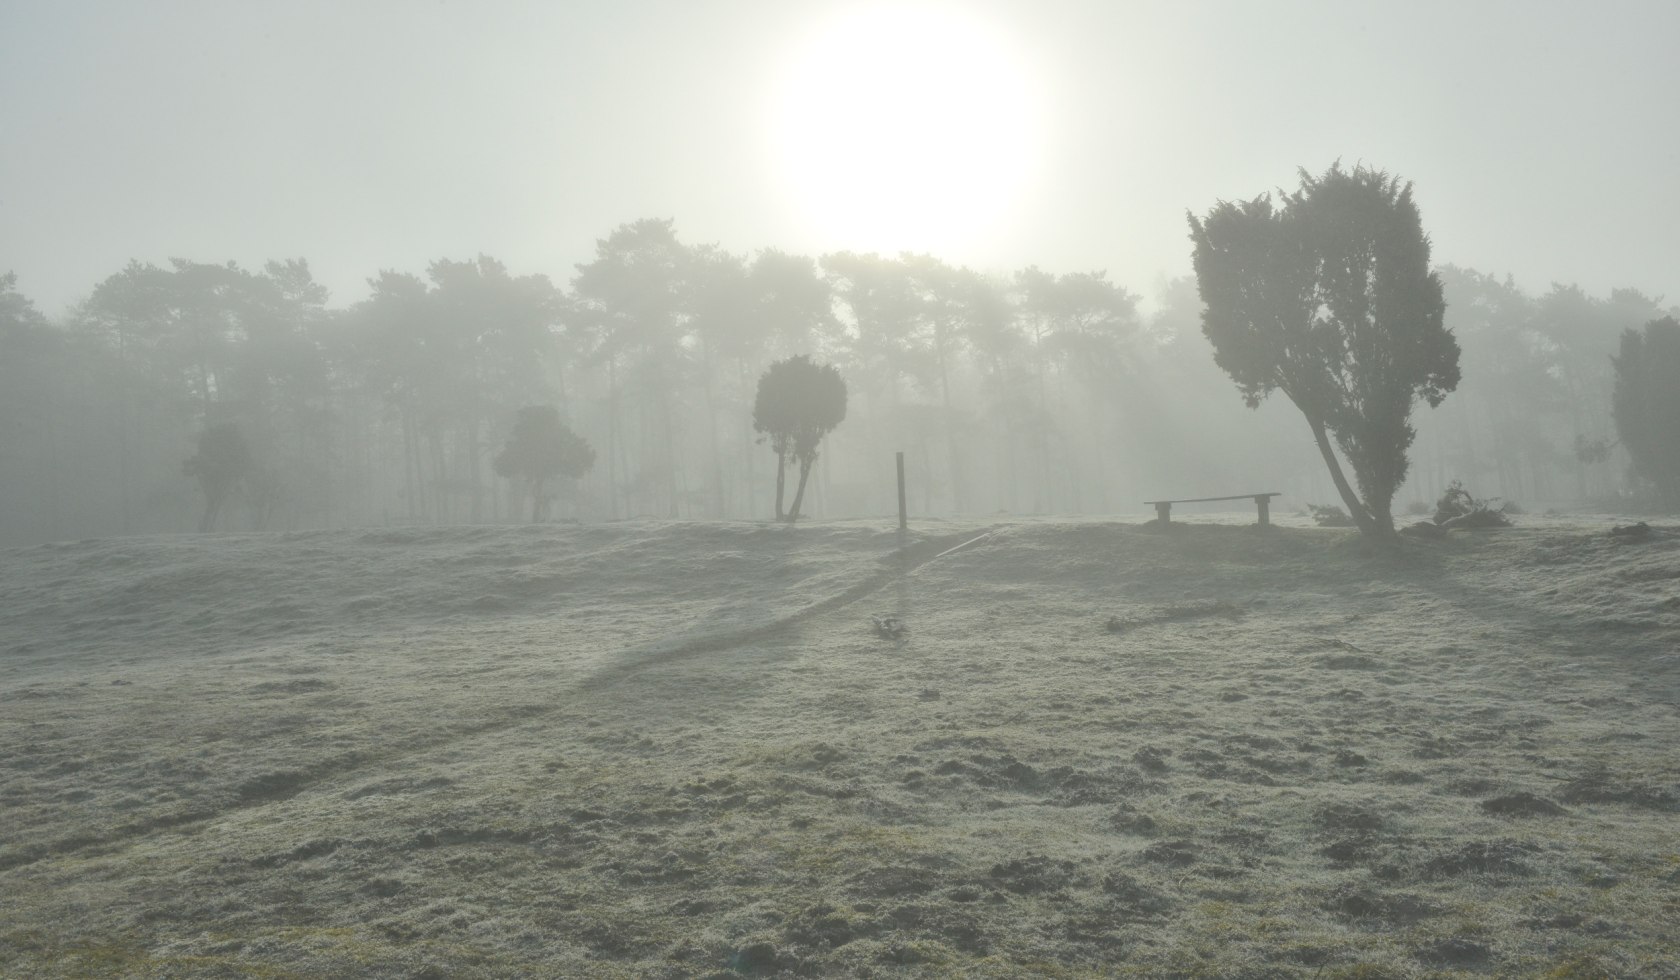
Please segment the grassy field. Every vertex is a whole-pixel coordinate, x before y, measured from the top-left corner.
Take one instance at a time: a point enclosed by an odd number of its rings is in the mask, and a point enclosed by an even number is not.
[[[1533,519],[1526,527],[1410,542],[1400,555],[1371,554],[1353,532],[1212,522],[1174,526],[1059,521],[922,525],[907,541],[873,523],[472,527],[107,539],[0,552],[0,975],[31,976],[1111,976],[1192,977],[1680,977],[1680,530],[1620,539],[1604,521]]]

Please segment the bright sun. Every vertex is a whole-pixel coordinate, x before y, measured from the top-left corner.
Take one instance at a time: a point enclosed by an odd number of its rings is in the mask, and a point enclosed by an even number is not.
[[[783,72],[774,122],[780,177],[795,206],[823,237],[845,248],[890,252],[957,249],[992,230],[1018,203],[1035,167],[1041,140],[1038,109],[1028,74],[1005,39],[954,7],[884,6],[850,10],[821,25],[793,54]]]

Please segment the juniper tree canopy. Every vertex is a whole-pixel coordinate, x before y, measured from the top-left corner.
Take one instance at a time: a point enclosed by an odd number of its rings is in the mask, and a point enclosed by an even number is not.
[[[1343,502],[1363,533],[1385,538],[1393,536],[1392,501],[1407,472],[1407,451],[1416,434],[1408,419],[1416,399],[1436,407],[1459,382],[1459,345],[1443,324],[1442,285],[1429,266],[1430,248],[1408,183],[1362,165],[1345,172],[1338,163],[1317,178],[1301,170],[1301,187],[1274,205],[1271,194],[1240,202],[1220,201],[1203,219],[1190,215],[1194,267],[1204,308],[1202,330],[1214,347],[1216,362],[1231,376],[1252,408],[1274,390],[1282,390],[1305,416]],[[1357,491],[1349,484],[1330,441],[1332,436],[1352,468]]]

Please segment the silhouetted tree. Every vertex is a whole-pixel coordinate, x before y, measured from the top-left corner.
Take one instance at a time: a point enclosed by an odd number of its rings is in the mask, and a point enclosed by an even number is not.
[[[1618,436],[1631,457],[1633,473],[1653,483],[1666,509],[1680,510],[1680,322],[1670,316],[1648,322],[1642,331],[1627,330],[1621,335],[1620,354],[1612,358],[1615,371],[1613,414]]]
[[[620,492],[639,485],[652,492],[647,503],[662,503],[669,517],[678,517],[681,493],[678,484],[683,414],[679,410],[684,378],[690,365],[691,351],[683,342],[689,319],[688,299],[693,286],[694,252],[680,242],[670,219],[646,219],[617,227],[607,238],[597,240],[594,261],[576,266],[569,330],[590,366],[607,368],[607,468],[615,516]],[[638,397],[627,400],[639,419],[641,457],[639,477],[630,476],[627,444],[632,434],[625,418],[625,390]]]
[[[1645,324],[1672,311],[1661,308],[1660,302],[1634,289],[1613,288],[1608,298],[1592,297],[1578,286],[1553,283],[1550,290],[1536,302],[1535,326],[1551,346],[1551,373],[1566,396],[1560,408],[1566,415],[1574,441],[1586,442],[1611,428],[1613,421],[1609,414],[1614,398],[1615,378],[1611,361],[1626,330],[1640,330]],[[1579,496],[1587,497],[1589,484],[1586,461],[1576,456]],[[1559,451],[1559,460],[1571,460],[1571,456]]]
[[[10,544],[8,531],[32,525],[48,529],[56,538],[69,460],[58,448],[58,433],[70,415],[73,354],[63,333],[52,328],[30,299],[15,290],[16,274],[0,273],[0,500],[6,501],[6,516],[0,519],[0,546]],[[86,411],[85,403],[76,406]]]
[[[718,369],[726,351],[741,346],[743,340],[753,332],[753,301],[745,264],[740,258],[713,246],[701,246],[691,250],[692,263],[687,295],[688,328],[697,352],[708,449],[707,472],[709,516],[723,517],[726,509],[724,458],[718,423],[721,404],[725,396]]]
[[[926,348],[918,349],[916,338],[928,312],[910,274],[908,255],[895,258],[841,251],[821,256],[820,264],[831,291],[839,329],[822,351],[845,370],[859,409],[862,441],[869,445],[898,440],[897,426],[908,394],[906,380],[925,382],[931,376]],[[861,461],[856,474],[871,487],[888,486],[891,463],[885,453],[875,453]]]
[[[765,434],[778,458],[776,505],[776,518],[791,523],[798,519],[810,469],[817,457],[822,439],[846,417],[847,386],[835,366],[815,364],[807,355],[797,355],[772,364],[759,381],[753,413],[754,430]],[[799,461],[800,470],[798,487],[791,507],[783,514],[784,472],[790,458]]]
[[[829,284],[813,259],[766,248],[754,258],[747,272],[747,287],[751,305],[747,315],[730,335],[725,352],[733,362],[735,395],[743,406],[754,396],[753,378],[761,367],[780,356],[790,356],[793,352],[821,350],[840,333]],[[750,412],[733,412],[741,425],[739,444],[741,477],[745,486],[746,515],[758,513],[756,503],[757,480]]]
[[[511,276],[501,262],[480,254],[476,259],[463,261],[438,260],[428,265],[433,351],[440,369],[441,388],[433,392],[431,440],[437,486],[468,496],[472,521],[483,517],[482,460],[489,454],[484,431],[518,405],[548,400],[555,396],[548,376],[555,354],[551,327],[559,321],[557,293],[546,275]]]
[[[226,501],[253,470],[253,460],[243,435],[235,423],[223,422],[210,425],[199,434],[196,454],[184,462],[183,473],[197,478],[205,498],[206,508],[199,526],[200,533],[212,530],[217,517]]]
[[[1419,489],[1432,488],[1459,477],[1479,487],[1497,485],[1508,495],[1522,494],[1529,500],[1547,497],[1559,451],[1556,436],[1569,433],[1569,393],[1562,380],[1565,369],[1557,361],[1561,348],[1536,327],[1535,303],[1508,277],[1501,279],[1447,264],[1438,270],[1447,307],[1446,321],[1462,348],[1461,369],[1477,381],[1433,416],[1430,435],[1413,455],[1422,470]]]
[[[1062,380],[1058,382],[1060,409],[1069,422],[1083,422],[1084,437],[1068,440],[1073,448],[1060,464],[1073,475],[1074,505],[1083,510],[1087,492],[1095,494],[1097,507],[1107,509],[1111,475],[1107,460],[1120,422],[1119,409],[1122,393],[1133,387],[1132,370],[1133,349],[1141,326],[1136,309],[1137,297],[1110,281],[1104,271],[1060,275],[1048,288],[1048,311],[1053,332],[1048,339],[1053,358],[1058,362]],[[1073,381],[1085,390],[1084,406],[1060,393],[1066,381]]]
[[[532,522],[540,522],[548,515],[548,496],[545,492],[545,482],[556,477],[576,479],[588,472],[595,460],[594,450],[585,439],[574,432],[562,421],[556,408],[544,405],[520,408],[510,438],[494,460],[494,472],[506,479],[527,481],[533,498]]]
[[[429,265],[426,280],[385,270],[369,282],[373,293],[350,317],[350,327],[360,342],[360,361],[369,387],[394,409],[400,426],[405,490],[411,517],[429,516],[438,521],[453,519],[452,495],[469,498],[468,519],[482,519],[484,507],[483,461],[490,455],[489,430],[519,405],[552,400],[557,393],[551,379],[559,367],[553,327],[560,315],[559,295],[545,275],[512,276],[498,260],[482,255],[468,261],[436,260]]]
[[[1031,376],[1031,360],[1024,354],[1024,339],[1016,327],[1016,311],[1009,296],[1007,282],[964,269],[957,287],[961,316],[961,330],[976,371],[981,404],[980,417],[989,435],[993,474],[1000,503],[1009,510],[1021,509],[1019,483],[1022,467],[1016,463],[1016,444],[1024,432],[1032,428],[1026,417],[1032,406],[1023,389]]]
[[[328,320],[326,289],[314,282],[305,261],[269,262],[259,274],[233,264],[208,264],[173,258],[166,268],[135,262],[99,283],[71,320],[71,330],[80,340],[101,345],[114,361],[107,398],[122,405],[110,428],[117,442],[112,454],[125,531],[137,517],[131,506],[146,506],[142,491],[162,476],[155,468],[175,465],[173,447],[203,424],[236,421],[251,451],[296,479],[289,482],[309,495],[302,502],[324,512],[330,498],[332,395],[329,364],[319,344]]]
[[[437,416],[433,395],[444,383],[439,379],[445,374],[435,350],[434,311],[429,301],[426,283],[414,275],[385,270],[367,281],[372,294],[352,311],[350,322],[352,338],[351,361],[357,366],[363,388],[384,403],[395,416],[402,468],[401,495],[411,521],[425,517],[430,481],[426,478],[422,450],[423,435]]]
[[[368,302],[336,310],[301,258],[253,268],[182,260],[120,267],[71,310],[44,317],[0,274],[0,543],[194,528],[207,508],[183,486],[182,461],[208,424],[235,423],[253,461],[210,523],[266,526],[526,518],[525,483],[507,484],[489,473],[520,406],[548,404],[600,454],[583,485],[603,513],[764,517],[773,510],[752,410],[758,379],[770,363],[800,353],[837,367],[847,385],[847,424],[824,439],[808,492],[835,515],[891,509],[891,448],[908,451],[925,512],[1089,512],[1244,473],[1298,499],[1344,503],[1285,397],[1252,411],[1228,395],[1233,381],[1211,355],[1195,278],[1165,284],[1145,323],[1130,292],[1101,274],[1038,271],[986,278],[926,255],[828,255],[821,261],[764,249],[747,261],[716,246],[683,244],[666,221],[649,221],[613,230],[563,294],[542,276],[516,276],[485,256],[375,277]],[[1622,492],[1624,474],[1649,487],[1612,427],[1620,335],[1680,310],[1627,288],[1594,295],[1564,284],[1530,295],[1507,278],[1441,267],[1445,319],[1470,386],[1432,412],[1412,412],[1406,499],[1423,506],[1452,478],[1487,493],[1547,506]],[[1271,201],[1304,285],[1289,307],[1304,361],[1326,377],[1416,361],[1337,338],[1348,303],[1332,308],[1329,268],[1366,268],[1385,291],[1396,281],[1375,273],[1399,248],[1372,235],[1371,262],[1331,254],[1289,193]],[[1362,381],[1290,388],[1373,413],[1396,402]],[[1375,293],[1360,330],[1386,334],[1398,302]],[[1326,442],[1344,470],[1342,415],[1317,407]],[[1380,208],[1347,205],[1336,219],[1356,228]]]
[[[8,331],[44,326],[46,322],[31,300],[16,290],[17,275],[11,271],[0,275],[0,337],[4,337]]]
[[[1195,273],[1204,303],[1203,331],[1215,348],[1215,360],[1234,379],[1251,408],[1280,388],[1304,414],[1339,493],[1363,533],[1385,539],[1393,537],[1392,500],[1407,471],[1407,450],[1416,435],[1408,419],[1416,398],[1437,406],[1459,381],[1459,345],[1443,325],[1442,285],[1429,268],[1430,247],[1408,184],[1362,165],[1347,173],[1337,164],[1316,178],[1301,170],[1301,188],[1275,209],[1268,194],[1247,202],[1220,202],[1202,220],[1190,215]],[[1359,492],[1350,487],[1329,440],[1332,434],[1353,469]]]

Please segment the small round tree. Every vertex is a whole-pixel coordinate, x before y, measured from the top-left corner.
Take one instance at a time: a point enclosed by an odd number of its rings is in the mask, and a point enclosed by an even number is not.
[[[206,501],[206,507],[199,526],[200,532],[207,532],[213,529],[219,513],[228,499],[252,473],[254,468],[251,453],[240,429],[233,422],[211,424],[198,435],[196,454],[183,462],[183,474],[197,478]]]
[[[506,479],[524,481],[529,487],[533,499],[532,522],[540,522],[548,517],[549,495],[545,493],[546,481],[558,477],[576,479],[588,472],[595,460],[595,454],[588,441],[574,432],[562,421],[556,408],[544,405],[520,408],[509,440],[494,460],[494,472]]]
[[[810,470],[816,459],[822,439],[846,417],[847,388],[837,369],[831,365],[818,365],[805,355],[797,355],[772,364],[759,379],[753,414],[754,429],[766,437],[778,459],[776,483],[776,520],[791,523],[798,519]],[[784,515],[783,504],[786,468],[790,459],[796,459],[800,466],[798,487],[791,506]]]

